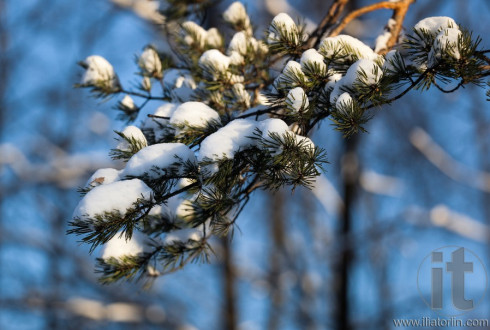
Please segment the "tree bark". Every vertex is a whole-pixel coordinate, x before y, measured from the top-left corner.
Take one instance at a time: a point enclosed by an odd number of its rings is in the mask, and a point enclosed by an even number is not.
[[[351,329],[350,318],[349,292],[350,278],[353,260],[353,250],[349,240],[352,229],[352,210],[356,194],[359,169],[358,170],[357,156],[355,152],[357,144],[357,134],[349,139],[345,140],[344,146],[345,150],[344,157],[342,164],[343,188],[343,198],[345,206],[341,215],[341,222],[339,230],[339,248],[340,254],[337,267],[337,278],[335,282],[337,286],[336,297],[336,302],[337,308],[335,328],[341,330],[347,330]]]
[[[270,247],[269,262],[269,282],[271,290],[270,296],[271,302],[267,329],[271,330],[280,329],[281,319],[284,302],[284,296],[283,289],[280,284],[280,277],[282,272],[284,271],[286,254],[284,248],[285,233],[284,222],[285,217],[284,210],[285,197],[282,189],[269,194],[270,198],[270,233],[272,241],[272,246]]]
[[[224,287],[224,295],[225,299],[223,323],[223,330],[233,330],[237,329],[236,295],[235,284],[235,272],[232,260],[233,260],[233,256],[232,245],[230,241],[231,237],[225,237],[222,239],[223,249],[223,265]]]

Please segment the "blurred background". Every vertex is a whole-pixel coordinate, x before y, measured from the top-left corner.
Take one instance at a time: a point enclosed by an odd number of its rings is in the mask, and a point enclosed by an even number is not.
[[[78,245],[75,236],[65,236],[67,224],[80,197],[76,191],[97,168],[114,166],[107,152],[115,145],[113,129],[121,130],[125,124],[116,120],[115,99],[102,103],[89,97],[86,91],[72,89],[82,76],[76,62],[96,53],[111,61],[123,83],[133,81],[137,69],[133,59],[150,42],[165,49],[164,37],[154,22],[158,19],[143,0],[71,0],[30,1],[0,0],[0,329],[348,329],[391,329],[395,318],[438,317],[421,298],[417,289],[417,271],[423,259],[434,249],[451,244],[473,250],[487,268],[490,263],[490,110],[484,89],[471,86],[448,95],[435,90],[424,93],[414,91],[392,105],[376,111],[367,132],[345,141],[326,120],[314,134],[313,141],[327,150],[330,162],[327,173],[319,178],[313,190],[281,191],[275,194],[257,193],[240,219],[232,246],[224,246],[210,265],[189,265],[186,269],[157,280],[148,291],[138,284],[98,285],[93,269],[98,250],[90,257],[87,247]],[[408,28],[426,16],[450,16],[483,38],[482,49],[490,49],[490,1],[418,0],[409,10],[404,24]],[[330,1],[318,0],[246,0],[246,6],[260,37],[274,15],[285,11],[295,18],[303,17],[310,31],[329,9]],[[386,10],[368,14],[352,22],[345,31],[372,46],[392,13]],[[489,318],[490,300],[488,293],[477,307],[460,318]],[[223,1],[209,9],[206,24],[222,25],[219,15],[231,1]],[[348,8],[358,8],[374,1],[352,0]]]

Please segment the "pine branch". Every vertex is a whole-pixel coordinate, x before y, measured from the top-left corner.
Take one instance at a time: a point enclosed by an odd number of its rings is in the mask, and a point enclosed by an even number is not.
[[[142,253],[138,255],[126,255],[118,258],[112,257],[104,259],[100,258],[95,259],[97,263],[95,272],[102,275],[97,279],[100,283],[105,285],[117,282],[123,280],[130,282],[134,279],[137,281],[141,280],[144,276],[148,274],[148,268],[151,267],[150,263],[160,251],[163,248],[160,246],[155,248],[153,252],[149,253]]]
[[[113,131],[121,138],[116,140],[121,142],[122,141],[126,142],[127,146],[122,149],[112,149],[109,154],[113,160],[121,159],[127,162],[132,156],[142,149],[147,146],[146,141],[143,141],[132,136],[126,136],[123,132]]]
[[[483,85],[483,77],[490,76],[488,50],[478,50],[481,39],[460,27],[442,31],[416,30],[401,44],[407,51],[394,51],[388,54],[385,62],[367,49],[363,52],[364,45],[349,38],[327,39],[318,50],[305,54],[306,48],[317,47],[324,35],[337,36],[354,18],[379,9],[389,9],[393,11],[385,52],[392,48],[398,40],[405,16],[413,0],[383,1],[350,12],[338,23],[349,0],[334,0],[327,13],[313,33],[307,38],[302,25],[297,25],[285,14],[278,15],[271,24],[266,37],[267,45],[253,38],[253,31],[248,16],[242,14],[241,21],[227,20],[240,33],[227,50],[222,35],[214,29],[206,30],[192,21],[184,22],[171,38],[180,62],[175,65],[164,55],[153,48],[139,58],[148,59],[138,63],[144,81],[132,91],[122,88],[112,67],[99,58],[91,59],[102,63],[100,77],[111,77],[110,81],[98,81],[88,74],[84,79],[97,97],[109,97],[121,93],[142,98],[141,106],[137,107],[129,96],[116,106],[128,120],[135,119],[141,109],[153,100],[181,103],[190,100],[201,102],[212,108],[220,118],[200,126],[189,125],[191,121],[167,125],[173,115],[147,115],[159,121],[143,127],[146,144],[177,142],[185,144],[199,161],[184,161],[179,157],[171,164],[162,168],[149,162],[147,173],[119,178],[125,180],[138,178],[153,192],[150,200],[139,199],[126,210],[110,210],[91,216],[83,215],[73,219],[69,233],[82,236],[82,241],[91,245],[91,250],[107,242],[119,233],[129,239],[135,229],[155,239],[152,252],[98,260],[102,283],[164,275],[180,269],[190,262],[207,260],[212,250],[207,241],[210,236],[233,235],[238,219],[256,189],[275,190],[287,185],[293,191],[299,186],[310,187],[328,163],[325,150],[314,145],[306,136],[327,117],[347,137],[366,130],[365,125],[374,114],[370,109],[394,102],[413,89],[427,90],[433,85],[444,93],[451,93],[467,84]],[[225,127],[235,119],[254,118],[258,121],[262,114],[274,121],[254,124],[267,130],[283,126],[285,133],[250,132],[249,125],[243,129],[253,136],[234,136],[242,131],[229,133]],[[172,17],[185,17],[209,0],[169,0],[171,5],[168,14]],[[144,142],[119,134],[127,144],[112,152],[114,157],[127,160],[145,146]],[[176,69],[175,82],[165,85],[162,74],[166,68],[180,68],[187,72],[185,76]],[[212,155],[211,139],[201,147],[206,138],[216,133],[213,137],[227,139],[226,144]],[[271,72],[270,66],[282,59],[291,59],[276,78]],[[150,93],[152,84],[156,79],[160,85],[163,95],[155,96]],[[181,97],[177,92],[178,84],[193,90]],[[267,106],[260,106],[264,93],[267,97]],[[91,187],[84,187],[80,191],[86,194]],[[444,84],[451,84],[452,88],[444,89]],[[164,243],[157,240],[163,235]]]
[[[81,242],[90,244],[90,254],[100,245],[106,243],[121,231],[121,235],[125,235],[126,240],[131,239],[134,228],[138,222],[146,217],[155,203],[140,197],[133,205],[133,207],[127,210],[123,216],[119,210],[107,211],[89,218],[86,215],[81,217],[76,217],[68,224],[74,228],[67,230],[67,234],[83,235]]]

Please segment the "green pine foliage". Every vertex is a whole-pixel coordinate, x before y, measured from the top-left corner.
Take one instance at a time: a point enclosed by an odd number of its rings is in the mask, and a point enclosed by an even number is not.
[[[121,94],[131,95],[141,101],[138,105],[121,101],[116,105],[122,119],[132,123],[145,106],[153,102],[175,102],[175,92],[183,86],[190,90],[187,100],[205,103],[217,112],[219,120],[213,119],[200,126],[189,122],[170,123],[171,115],[154,115],[150,126],[141,128],[149,145],[160,143],[182,143],[196,154],[200,154],[203,141],[237,119],[247,119],[249,124],[253,119],[276,118],[295,129],[282,133],[262,131],[258,128],[242,138],[252,142],[235,150],[231,156],[225,153],[214,158],[205,157],[197,160],[176,158],[171,165],[164,167],[153,166],[149,171],[138,176],[124,176],[118,180],[139,179],[153,191],[151,199],[139,198],[123,215],[118,211],[110,210],[90,218],[80,217],[72,219],[68,233],[77,235],[94,250],[122,234],[129,241],[137,230],[150,237],[149,252],[115,258],[99,258],[97,269],[102,283],[154,277],[178,270],[191,262],[209,262],[215,236],[233,235],[240,215],[255,190],[260,189],[273,191],[282,187],[313,187],[316,178],[327,168],[326,151],[316,146],[307,137],[326,117],[346,137],[366,131],[365,126],[374,115],[373,110],[392,103],[413,89],[426,90],[433,86],[444,92],[450,92],[468,84],[482,85],[489,74],[487,52],[478,48],[482,40],[461,27],[456,43],[447,38],[445,44],[434,46],[444,38],[426,30],[412,30],[394,50],[383,56],[363,53],[358,46],[347,39],[328,39],[318,48],[324,63],[302,60],[308,39],[303,26],[297,25],[288,17],[274,20],[262,40],[254,39],[252,25],[242,5],[234,5],[238,10],[225,17],[233,31],[206,30],[196,23],[185,20],[209,5],[212,1],[168,1],[173,4],[165,14],[178,23],[166,27],[175,55],[161,54],[155,47],[144,48],[150,61],[137,60],[142,81],[137,90],[125,89],[115,75],[111,82],[93,80],[77,86],[88,88],[98,97],[104,98]],[[112,158],[127,161],[146,146],[141,141],[117,131],[120,140],[126,142],[127,148],[111,150]],[[290,90],[300,86],[306,96],[299,108],[288,96]],[[190,77],[178,76],[179,85],[166,85],[163,81],[170,81],[171,70],[184,70]],[[373,65],[363,66],[351,75],[352,67],[360,60]],[[282,73],[276,75],[271,66],[283,63]],[[152,85],[162,85],[161,95],[154,95]],[[93,186],[81,188],[80,192],[88,197]],[[176,211],[170,209],[176,198],[181,201]],[[219,57],[208,56],[211,49]],[[346,93],[345,101],[337,101]],[[233,36],[236,43],[231,47]]]
[[[120,159],[127,162],[131,157],[143,148],[146,147],[145,141],[142,141],[131,136],[126,136],[123,132],[113,131],[120,137],[115,139],[118,141],[125,141],[128,148],[120,149],[116,148],[111,150],[109,154],[114,160]]]

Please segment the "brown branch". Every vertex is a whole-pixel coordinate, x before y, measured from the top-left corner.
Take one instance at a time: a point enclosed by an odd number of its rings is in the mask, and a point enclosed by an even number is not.
[[[161,116],[157,115],[149,114],[146,116],[152,118],[164,119],[168,120],[171,118],[169,117]]]
[[[397,42],[402,29],[403,22],[409,7],[415,0],[404,0],[397,3],[400,6],[393,11],[392,19],[396,22],[393,27],[390,31],[391,35],[386,45],[386,52],[392,48]]]
[[[344,8],[349,0],[335,0],[330,7],[328,12],[310,36],[306,43],[307,47],[310,48],[313,46],[316,48],[320,42],[321,38],[329,28],[333,26],[333,25],[338,19]]]
[[[389,33],[389,37],[384,46],[378,49],[377,46],[375,51],[380,54],[386,54],[390,50],[397,44],[402,28],[404,19],[409,7],[415,0],[404,0],[399,2],[400,6],[396,9],[394,9],[393,13],[388,23],[385,27],[385,33]]]
[[[408,8],[408,6],[415,0],[401,0],[397,2],[385,1],[363,7],[352,12],[345,16],[341,22],[330,34],[330,36],[335,36],[339,34],[346,26],[349,23],[356,18],[370,12],[381,9],[391,9],[399,12],[398,13],[395,20],[401,20],[398,28],[395,28],[395,31],[399,31],[395,34],[397,38],[399,32],[401,31],[401,24]]]
[[[225,303],[224,305],[222,318],[223,320],[224,329],[231,330],[237,329],[237,324],[238,318],[236,305],[238,300],[235,286],[236,278],[236,271],[233,262],[233,250],[230,237],[226,236],[222,238],[223,254],[223,263],[222,267],[223,275],[223,290]]]

